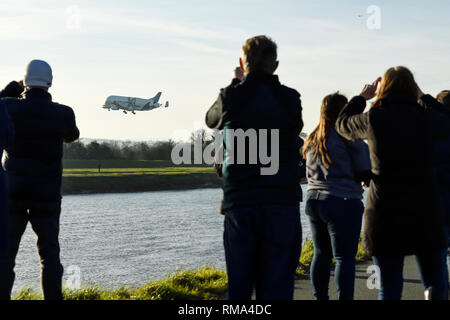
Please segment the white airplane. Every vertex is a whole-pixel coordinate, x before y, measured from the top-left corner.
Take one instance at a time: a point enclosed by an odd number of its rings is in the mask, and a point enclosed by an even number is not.
[[[156,96],[152,98],[148,99],[135,98],[131,97],[117,96],[109,96],[106,101],[103,107],[104,109],[108,109],[108,111],[113,110],[122,110],[126,114],[128,110],[135,115],[135,111],[147,111],[155,109],[163,106],[163,104],[158,103],[159,100],[162,93],[158,92]],[[167,100],[164,106],[166,108],[169,107],[169,103]]]

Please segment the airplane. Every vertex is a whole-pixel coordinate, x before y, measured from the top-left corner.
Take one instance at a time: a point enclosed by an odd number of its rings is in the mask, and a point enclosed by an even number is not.
[[[122,110],[126,115],[128,111],[136,115],[135,111],[147,111],[155,109],[163,106],[164,104],[158,103],[162,93],[158,92],[155,97],[148,99],[135,98],[131,97],[117,96],[109,96],[103,106],[104,109],[113,110]],[[167,100],[164,106],[165,108],[169,107],[169,103]]]

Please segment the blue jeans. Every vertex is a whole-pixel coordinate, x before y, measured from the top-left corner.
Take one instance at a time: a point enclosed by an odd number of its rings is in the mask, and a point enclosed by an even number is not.
[[[314,246],[314,255],[311,267],[311,280],[313,289],[313,293],[316,300],[329,300],[328,289],[332,259],[334,256],[335,262],[335,283],[339,300],[352,300],[354,296],[355,268],[355,261],[361,229],[364,206],[361,200],[357,199],[344,199],[321,193],[318,191],[312,190],[308,192],[306,202],[306,214],[308,215],[311,227],[312,238]]]
[[[447,254],[447,250],[429,251],[417,254],[416,258],[419,268],[420,276],[425,289],[432,289],[433,293],[433,299],[438,300],[447,300],[448,294],[448,279],[445,271],[446,267],[445,262],[445,257]],[[400,300],[402,295],[403,285],[403,276],[404,256],[392,257],[386,257],[374,256],[373,259],[374,264],[379,267],[380,277],[380,281],[379,300]]]
[[[225,211],[224,231],[224,243],[228,280],[228,299],[233,300],[251,300],[253,289],[256,289],[256,300],[292,300],[294,292],[294,278],[301,251],[302,234],[299,206],[262,206],[260,207],[243,207],[230,209]]]
[[[14,269],[16,256],[18,252],[22,236],[29,221],[37,239],[36,243],[37,245],[41,266],[41,286],[45,300],[62,300],[62,285],[63,267],[60,262],[60,249],[58,237],[59,235],[59,222],[61,209],[60,203],[56,203],[44,208],[34,208],[26,209],[21,206],[19,208],[11,204],[9,219],[7,262],[2,268],[2,277],[0,280],[0,296],[9,298],[12,290],[15,277]]]

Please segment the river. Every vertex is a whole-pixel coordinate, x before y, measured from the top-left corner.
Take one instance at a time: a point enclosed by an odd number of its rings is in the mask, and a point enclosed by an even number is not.
[[[225,269],[224,254],[222,241],[223,217],[219,213],[219,203],[222,196],[222,189],[199,189],[184,191],[167,191],[114,194],[79,195],[64,196],[62,204],[61,227],[60,233],[61,259],[65,269],[64,281],[68,280],[71,274],[79,270],[82,284],[96,284],[108,287],[114,287],[120,284],[131,285],[140,285],[150,280],[158,279],[177,269],[194,268],[205,264]],[[16,259],[16,279],[14,291],[25,286],[39,288],[40,271],[34,236],[29,224]],[[309,227],[302,202],[301,207],[301,217],[304,239],[310,236]]]

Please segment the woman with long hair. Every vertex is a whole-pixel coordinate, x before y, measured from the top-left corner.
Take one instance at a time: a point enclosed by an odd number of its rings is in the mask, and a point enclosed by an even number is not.
[[[323,99],[319,124],[308,137],[303,148],[303,156],[306,160],[308,185],[306,201],[306,213],[309,219],[314,247],[314,255],[311,267],[311,278],[314,297],[318,300],[329,300],[328,289],[332,259],[334,257],[336,263],[335,270],[335,282],[339,300],[352,300],[354,295],[355,260],[361,229],[364,206],[362,202],[363,194],[360,177],[364,176],[364,172],[370,172],[370,161],[368,147],[363,141],[351,142],[340,136],[334,128],[337,117],[348,101],[346,97],[338,93],[328,95]]]
[[[443,218],[434,168],[434,146],[438,140],[443,139],[450,135],[450,112],[430,95],[424,95],[417,85],[410,70],[404,67],[395,67],[387,70],[383,77],[378,79],[372,84],[366,85],[360,95],[353,98],[343,110],[337,120],[336,127],[337,132],[349,140],[367,139],[369,146],[372,164],[372,178],[364,215],[364,246],[379,269],[380,281],[379,299],[390,300],[400,300],[402,294],[404,257],[410,255],[416,256],[425,290],[425,299],[447,299],[447,281],[444,281],[444,258],[446,243]],[[367,101],[377,96],[369,112],[363,113]]]

